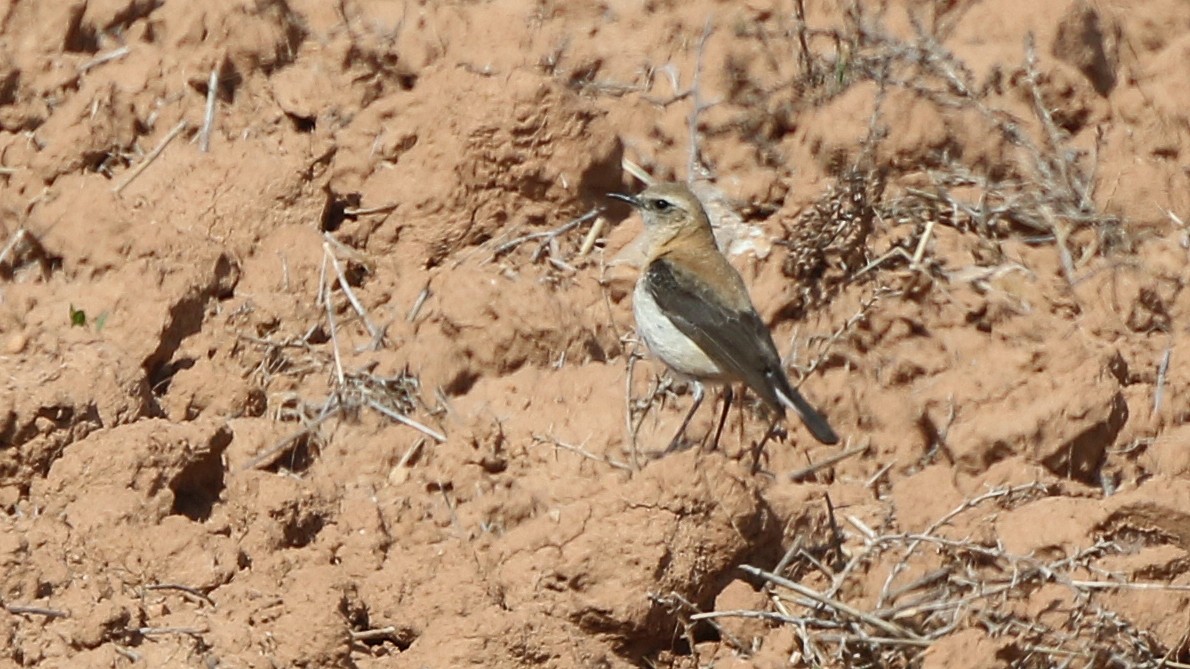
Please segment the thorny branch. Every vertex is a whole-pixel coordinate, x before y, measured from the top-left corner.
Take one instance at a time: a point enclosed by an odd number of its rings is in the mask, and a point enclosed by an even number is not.
[[[1097,592],[1128,590],[1190,593],[1190,586],[1165,583],[1129,582],[1110,575],[1101,579],[1079,577],[1074,574],[1100,571],[1092,561],[1124,550],[1107,538],[1063,558],[1047,560],[1009,553],[1001,545],[939,536],[939,531],[965,512],[992,501],[1021,500],[1050,491],[1044,484],[1033,483],[992,490],[963,502],[919,532],[876,532],[854,517],[846,518],[857,530],[864,543],[837,572],[808,556],[800,538],[772,572],[749,564],[739,568],[765,585],[776,611],[726,611],[697,614],[691,619],[722,617],[755,617],[791,626],[800,638],[804,656],[817,662],[844,661],[870,666],[906,665],[922,650],[973,619],[993,635],[1010,635],[1018,639],[1025,653],[1074,658],[1087,662],[1109,651],[1121,666],[1179,666],[1151,661],[1167,653],[1149,633],[1138,629],[1094,600]],[[1011,605],[1011,593],[1043,583],[1059,584],[1074,595],[1065,621],[1046,622],[1024,615]],[[844,583],[862,576],[864,565],[892,549],[901,552],[875,607],[869,611],[843,599]],[[918,549],[925,544],[933,547],[930,562],[943,565],[892,591],[892,579],[922,556]],[[826,575],[833,584],[823,592],[782,574],[804,559],[809,570]]]

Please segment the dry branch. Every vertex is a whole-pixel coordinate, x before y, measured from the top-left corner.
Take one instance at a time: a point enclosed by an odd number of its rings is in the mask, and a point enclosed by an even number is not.
[[[49,608],[26,605],[7,604],[3,607],[10,613],[16,615],[31,615],[42,616],[48,618],[66,618],[71,616],[68,612]]]
[[[795,482],[803,481],[821,470],[827,469],[842,461],[859,454],[863,453],[869,449],[870,443],[864,443],[864,444],[850,448],[832,455],[820,461],[794,471],[788,475],[789,480]]]
[[[907,629],[871,614],[855,608],[841,601],[822,594],[801,584],[764,570],[750,565],[741,565],[740,569],[753,576],[778,586],[785,588],[827,607],[835,610],[844,615],[865,623],[897,638],[909,639],[917,641],[923,641],[919,636]]]
[[[131,52],[129,46],[123,46],[109,52],[99,55],[79,65],[79,72],[84,74],[100,65],[120,59],[126,56]]]
[[[614,468],[626,471],[637,471],[638,467],[615,460],[608,456],[601,456],[593,453],[583,447],[564,442],[555,437],[534,434],[532,438],[535,443],[548,443],[558,448],[577,454],[586,459],[606,464]]]
[[[188,122],[184,120],[176,125],[146,157],[139,165],[130,172],[126,178],[113,188],[113,193],[118,195],[147,169],[163,152],[173,140],[188,128]]]
[[[586,213],[562,225],[550,230],[531,233],[508,241],[500,245],[493,250],[493,258],[498,258],[512,251],[525,242],[536,240],[544,240],[530,258],[535,263],[548,250],[552,251],[551,246],[555,240],[597,216],[603,211],[603,207],[595,207]]]
[[[370,399],[366,402],[371,408],[395,421],[410,427],[424,434],[440,444],[446,441],[446,436],[441,433],[426,426],[418,422],[399,412],[393,410],[381,404],[374,399]]]
[[[331,247],[342,248],[342,243],[332,237],[330,233],[324,233],[324,252],[335,272],[339,286],[353,308],[362,320],[371,337],[371,345],[373,349],[378,348],[383,342],[384,332],[374,325],[366,310],[350,286],[341,263],[338,258],[331,249]],[[328,310],[328,317],[332,318]]]
[[[689,143],[689,150],[687,170],[687,180],[691,182],[701,179],[710,178],[710,171],[702,160],[699,138],[698,124],[701,114],[716,104],[703,101],[701,88],[704,57],[707,43],[713,31],[713,16],[708,16],[697,48],[695,66],[690,91],[692,99],[692,106],[688,121]]]
[[[197,589],[186,585],[170,583],[157,583],[143,586],[144,589],[149,591],[170,590],[177,591],[189,596],[189,597],[202,602],[216,609],[215,603],[209,596]]]
[[[216,110],[217,94],[219,83],[219,65],[211,69],[211,72],[209,76],[204,117],[204,121],[199,134],[199,148],[204,153],[209,152],[211,132],[213,128],[215,114]]]

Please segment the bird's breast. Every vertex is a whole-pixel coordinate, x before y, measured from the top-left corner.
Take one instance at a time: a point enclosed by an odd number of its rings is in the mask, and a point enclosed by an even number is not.
[[[711,359],[697,344],[678,329],[666,313],[658,306],[647,286],[646,281],[642,279],[635,287],[633,308],[638,332],[652,354],[657,357],[672,370],[680,375],[704,381],[726,381],[722,368]]]

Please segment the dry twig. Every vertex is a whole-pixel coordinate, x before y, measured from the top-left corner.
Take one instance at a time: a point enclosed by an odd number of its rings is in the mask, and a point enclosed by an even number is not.
[[[144,159],[139,165],[130,172],[126,178],[113,188],[113,193],[118,195],[147,169],[163,152],[167,146],[183,132],[188,128],[188,122],[184,120],[176,125]]]
[[[130,53],[130,48],[125,45],[108,52],[99,55],[79,65],[79,72],[84,74],[100,65],[120,59],[126,56]]]
[[[844,615],[865,623],[897,638],[916,640],[923,640],[915,634],[909,630],[873,615],[855,608],[841,601],[822,594],[801,584],[751,565],[741,565],[740,569],[753,576],[778,586],[791,590],[800,595],[835,610]]]
[[[869,449],[871,443],[865,442],[864,444],[852,447],[829,456],[818,462],[799,469],[795,470],[788,475],[789,480],[795,482],[800,482],[812,476],[818,472],[830,468],[842,461],[865,452]]]
[[[48,618],[66,618],[71,616],[68,612],[49,608],[26,605],[6,604],[4,606],[5,610],[14,615],[31,615],[42,616]]]
[[[533,262],[538,261],[547,251],[551,252],[551,258],[557,250],[553,247],[557,239],[597,216],[603,211],[603,207],[595,207],[586,213],[552,230],[530,233],[503,243],[493,250],[493,258],[498,258],[512,251],[525,242],[542,239],[541,243],[531,256]]]
[[[216,109],[217,95],[219,83],[219,65],[211,69],[211,72],[209,76],[204,117],[204,121],[199,134],[199,148],[204,153],[209,152],[210,144],[210,138],[213,127]]]
[[[216,608],[215,602],[209,596],[197,589],[186,585],[170,583],[158,583],[154,584],[148,584],[142,587],[148,591],[170,590],[177,591],[189,596],[189,598],[202,602],[213,608]]]

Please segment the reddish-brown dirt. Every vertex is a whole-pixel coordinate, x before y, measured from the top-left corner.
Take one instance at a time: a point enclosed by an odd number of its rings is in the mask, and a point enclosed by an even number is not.
[[[564,2],[5,0],[0,6],[0,563],[0,667],[267,667],[1140,666],[1190,666],[1190,264],[1190,7],[1186,0],[843,3],[822,1]],[[657,458],[692,398],[654,362],[636,360],[631,305],[640,222],[604,195],[641,188],[625,164],[664,180],[688,178],[693,144],[711,179],[698,184],[783,354],[846,443],[821,447],[798,425],[758,450],[767,419],[751,400],[732,416],[718,451],[696,447]],[[689,430],[696,442],[714,426],[708,405]]]

